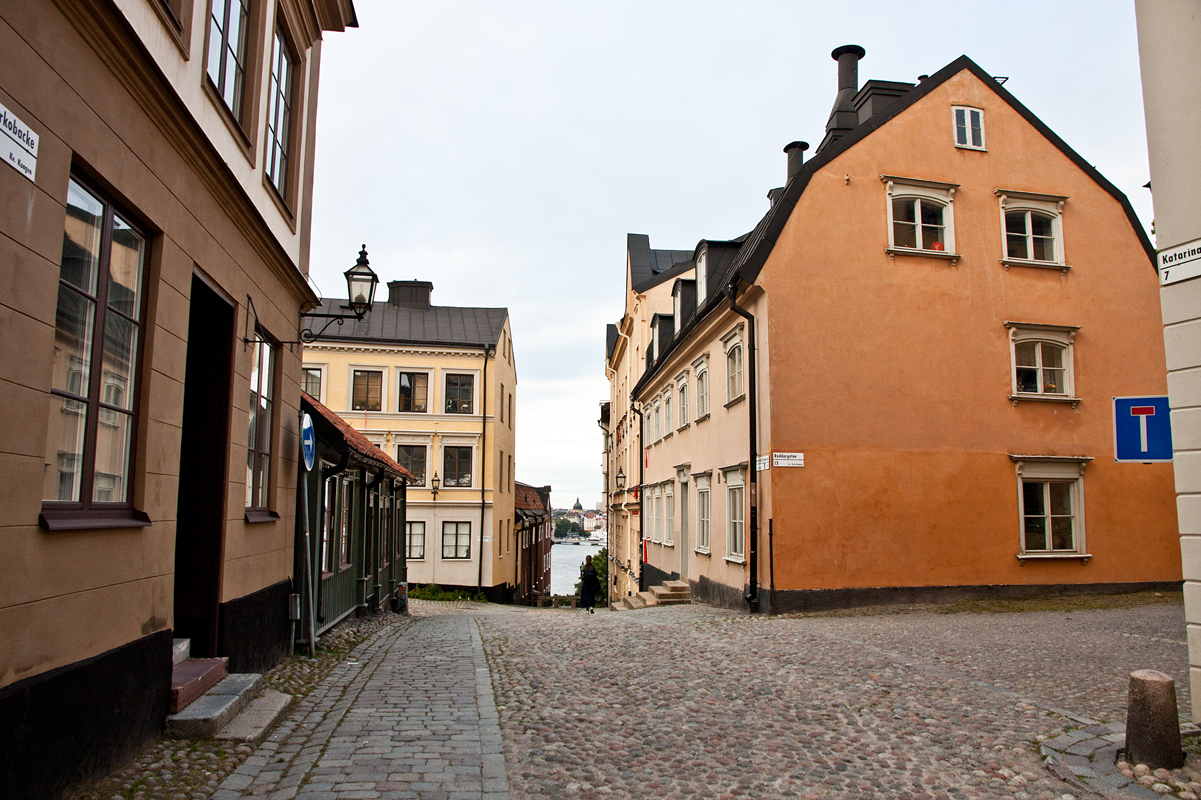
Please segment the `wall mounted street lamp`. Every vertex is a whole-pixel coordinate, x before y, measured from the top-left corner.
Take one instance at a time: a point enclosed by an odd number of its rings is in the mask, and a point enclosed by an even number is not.
[[[624,491],[626,483],[626,477],[622,468],[619,467],[619,470],[615,478],[616,486],[619,491]]]
[[[310,319],[324,319],[328,320],[322,328],[315,332],[307,328],[301,328],[298,340],[277,343],[293,346],[312,342],[320,338],[335,321],[340,327],[346,319],[361,320],[372,308],[379,279],[370,266],[364,244],[354,265],[344,273],[347,284],[348,304],[342,307],[350,312],[336,314],[312,312],[299,314],[301,322]],[[249,317],[254,316],[255,334],[259,329],[259,322],[252,298],[248,293],[246,329],[243,339],[244,345],[249,346],[252,342]]]
[[[435,501],[440,488],[440,480],[436,471],[435,472],[430,483],[431,487],[432,499]]]

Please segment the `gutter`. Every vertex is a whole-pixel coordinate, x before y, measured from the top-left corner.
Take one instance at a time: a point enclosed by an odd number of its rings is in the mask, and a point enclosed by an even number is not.
[[[481,397],[481,439],[480,462],[480,522],[477,588],[477,594],[482,593],[482,581],[484,550],[484,535],[486,515],[486,483],[485,479],[486,471],[485,458],[487,458],[486,438],[487,408],[487,377],[488,359],[493,350],[493,345],[481,345],[484,359],[482,376]]]
[[[749,516],[747,536],[749,577],[747,595],[743,598],[748,604],[750,613],[759,613],[758,561],[757,470],[757,399],[756,384],[755,317],[748,311],[737,305],[736,300],[737,288],[742,276],[736,271],[725,289],[731,311],[746,319],[748,324],[747,347],[748,408],[749,426],[748,436],[749,444],[748,478],[749,496]]]

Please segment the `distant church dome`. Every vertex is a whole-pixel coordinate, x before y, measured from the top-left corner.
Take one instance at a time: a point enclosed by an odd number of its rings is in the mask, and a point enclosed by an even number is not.
[[[573,511],[583,511],[583,507],[578,497],[575,503],[572,508]]]

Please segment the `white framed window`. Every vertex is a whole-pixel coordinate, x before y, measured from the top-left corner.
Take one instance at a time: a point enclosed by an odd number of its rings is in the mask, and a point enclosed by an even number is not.
[[[1015,464],[1017,478],[1019,521],[1019,562],[1031,559],[1082,558],[1085,562],[1092,556],[1087,553],[1085,542],[1083,475],[1090,457],[1069,458],[1046,456],[1010,455]]]
[[[710,478],[706,475],[701,475],[696,478],[697,493],[696,516],[696,548],[698,552],[710,553]]]
[[[425,522],[422,521],[406,522],[406,558],[409,560],[424,560],[425,556]]]
[[[709,415],[709,392],[708,355],[706,354],[692,363],[696,377],[696,418],[698,422],[705,418]]]
[[[726,473],[725,477],[727,489],[727,515],[727,559],[741,561],[745,554],[745,536],[744,513],[745,491],[743,470],[733,470]]]
[[[673,387],[669,386],[665,390],[663,396],[664,426],[665,434],[669,434],[674,430],[672,410],[672,403]]]
[[[695,270],[696,278],[697,304],[697,310],[699,310],[701,305],[707,297],[707,248],[702,248],[696,257],[696,266]]]
[[[1070,403],[1074,406],[1080,401],[1075,393],[1073,364],[1074,356],[1074,342],[1078,327],[1005,321],[1010,334],[1011,368],[1011,387],[1010,400],[1016,405],[1019,400],[1035,400]]]
[[[949,259],[956,264],[958,256],[955,250],[953,200],[958,185],[910,178],[882,175],[881,179],[886,185],[888,236],[887,252],[890,256],[915,254]]]
[[[979,150],[985,150],[985,144],[983,118],[983,113],[981,109],[963,106],[954,106],[953,111],[953,123],[955,147]]]
[[[993,191],[999,198],[1002,223],[1002,263],[1005,267],[1018,266],[1058,269],[1065,273],[1070,267],[1065,263],[1063,242],[1062,213],[1067,197],[997,189]]]
[[[471,522],[442,522],[442,558],[447,560],[454,559],[470,559]]]
[[[673,319],[675,332],[680,333],[682,322],[682,298],[678,290],[673,293]]]
[[[663,537],[662,533],[663,521],[663,499],[662,490],[656,486],[653,496],[653,503],[654,507],[653,518],[654,523],[652,541],[658,543],[662,541]]]
[[[664,526],[664,544],[671,545],[674,543],[674,492],[671,486],[669,485],[664,488],[663,496],[665,513]]]
[[[653,441],[659,441],[662,437],[662,411],[660,402],[656,399],[653,409]]]
[[[688,415],[688,384],[685,382],[681,382],[678,387],[679,399],[679,426],[682,428],[690,422]]]
[[[325,377],[326,365],[305,363],[302,368],[302,382],[301,387],[304,392],[319,402],[325,403],[323,394],[326,382]]]

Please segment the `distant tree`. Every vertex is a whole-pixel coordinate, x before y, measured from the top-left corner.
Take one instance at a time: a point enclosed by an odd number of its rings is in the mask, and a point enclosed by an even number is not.
[[[572,535],[583,535],[584,531],[578,523],[564,519],[558,519],[555,524],[555,538],[565,538]]]
[[[598,607],[604,607],[605,600],[608,582],[608,553],[607,548],[601,548],[598,553],[593,556],[593,565],[596,570],[600,588],[597,593],[597,601]],[[574,591],[577,596],[581,595],[582,585],[582,579],[576,582]],[[581,564],[581,571],[583,568],[583,564]]]

